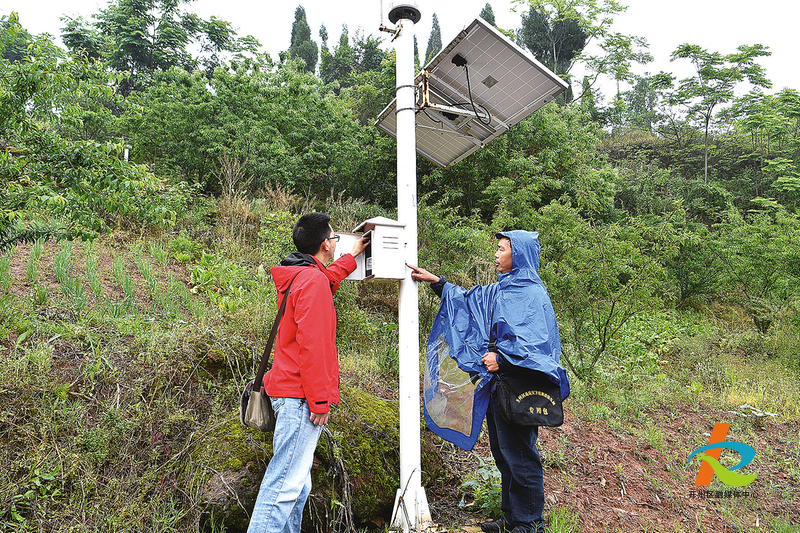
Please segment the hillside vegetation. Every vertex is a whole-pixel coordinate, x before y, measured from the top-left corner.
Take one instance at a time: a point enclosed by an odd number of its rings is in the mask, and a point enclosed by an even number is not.
[[[336,231],[348,231],[374,215],[395,217],[395,143],[370,125],[394,91],[394,57],[380,38],[344,32],[337,45],[312,54],[298,42],[277,60],[261,53],[251,37],[239,38],[222,20],[199,21],[190,28],[161,2],[150,0],[145,10],[186,38],[166,45],[145,24],[150,40],[132,41],[126,21],[136,2],[117,0],[93,22],[65,21],[65,50],[26,32],[13,15],[0,19],[0,504],[0,531],[238,532],[247,507],[226,484],[225,471],[245,472],[241,484],[257,482],[271,453],[270,436],[238,426],[238,389],[253,375],[277,307],[269,269],[293,250],[290,229],[300,214],[316,209],[330,213]],[[538,231],[542,245],[541,274],[554,303],[562,337],[563,361],[573,385],[564,427],[541,431],[549,528],[552,532],[639,531],[800,531],[800,196],[800,94],[792,88],[773,93],[757,62],[766,50],[758,44],[724,56],[688,45],[675,51],[674,58],[704,65],[695,78],[637,77],[616,69],[628,89],[606,104],[587,85],[544,107],[466,160],[445,171],[418,159],[420,264],[465,287],[494,281],[494,232],[508,227]],[[330,436],[320,448],[306,526],[313,531],[387,530],[395,492],[392,420],[397,402],[397,283],[346,282],[335,296],[344,401],[332,416]],[[425,432],[423,477],[435,522],[447,531],[475,531],[475,523],[498,512],[498,475],[484,438],[467,454]],[[715,479],[709,489],[693,486],[699,461],[686,462],[719,422],[732,423],[726,439],[754,447],[757,458],[743,469],[757,480],[737,490]],[[547,27],[622,45],[585,2],[575,2],[579,23]],[[533,1],[516,39],[536,54],[543,18],[559,17]],[[432,291],[420,287],[421,346],[439,305]],[[549,57],[539,59],[565,77],[578,56]],[[226,494],[239,518],[221,512],[215,494]],[[210,35],[200,58],[183,52]],[[732,88],[748,79],[754,91],[737,97]],[[739,457],[725,451],[720,462],[731,469]],[[599,75],[611,73],[608,63],[594,62]],[[627,63],[645,59],[628,48]],[[294,26],[307,24],[301,7]],[[142,47],[120,56],[131,41]]]

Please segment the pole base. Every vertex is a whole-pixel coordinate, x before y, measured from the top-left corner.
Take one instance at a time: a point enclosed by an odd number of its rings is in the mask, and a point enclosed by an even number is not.
[[[412,531],[419,533],[430,528],[433,524],[424,488],[419,486],[415,491],[409,488],[404,491],[399,489],[396,496],[393,513],[393,522],[390,526],[391,530],[401,531],[408,533]]]

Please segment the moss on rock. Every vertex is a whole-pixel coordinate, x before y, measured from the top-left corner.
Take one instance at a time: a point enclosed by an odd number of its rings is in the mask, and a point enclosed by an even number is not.
[[[397,403],[380,399],[365,391],[349,387],[342,387],[342,404],[332,412],[329,425],[319,441],[312,470],[313,487],[304,518],[304,530],[330,531],[343,521],[351,521],[356,527],[389,519],[399,485],[399,416]],[[202,435],[192,449],[187,474],[192,477],[186,481],[190,487],[202,483],[203,502],[206,506],[206,520],[213,515],[216,523],[223,521],[228,532],[246,531],[248,515],[252,510],[268,460],[271,455],[271,435],[245,429],[232,414],[231,420]],[[423,481],[437,478],[443,466],[431,433],[423,432],[422,453]]]
[[[246,531],[250,513],[253,508],[267,462],[272,452],[271,435],[244,428],[238,420],[238,413],[232,413],[229,420],[212,428],[199,436],[190,450],[184,471],[184,480],[187,488],[201,487],[201,499],[206,509],[201,517],[201,525],[207,523],[211,517],[217,522],[223,521],[228,532]]]

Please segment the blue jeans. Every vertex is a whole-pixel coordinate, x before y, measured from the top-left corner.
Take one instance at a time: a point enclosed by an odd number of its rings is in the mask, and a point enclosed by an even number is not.
[[[276,425],[273,437],[273,456],[267,467],[249,524],[248,533],[300,533],[304,506],[311,489],[311,469],[315,450],[323,427],[314,425],[310,420],[310,411],[305,399],[291,398],[271,398],[272,404],[276,412]]]
[[[500,415],[498,406],[493,392],[488,409],[487,424],[491,450],[497,467],[501,474],[502,492],[501,508],[505,521],[513,527],[519,526],[526,530],[535,531],[542,527],[544,503],[543,474],[540,456],[536,446],[538,435],[538,427],[508,424]]]

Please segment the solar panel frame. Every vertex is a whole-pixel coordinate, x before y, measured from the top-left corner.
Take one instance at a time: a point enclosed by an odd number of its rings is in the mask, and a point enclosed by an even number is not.
[[[486,125],[476,118],[459,114],[454,120],[433,109],[416,110],[416,147],[419,154],[442,168],[447,168],[461,161],[543,106],[568,88],[565,82],[480,17],[459,33],[457,37],[435,56],[416,77],[415,84],[419,87],[427,71],[431,103],[472,109],[472,101],[478,110],[482,107],[491,114],[491,123]],[[375,126],[396,138],[396,98],[380,113]],[[457,53],[466,59],[469,82],[464,68],[453,64],[452,59]]]

